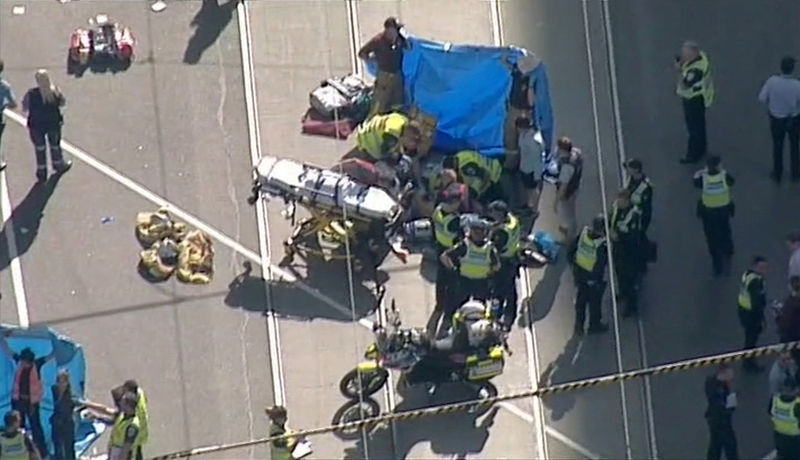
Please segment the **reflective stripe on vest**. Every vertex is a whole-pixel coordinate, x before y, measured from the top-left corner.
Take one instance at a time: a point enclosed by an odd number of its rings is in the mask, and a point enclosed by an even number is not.
[[[742,276],[740,289],[738,299],[738,303],[739,307],[748,310],[752,310],[752,301],[751,296],[749,292],[749,286],[752,281],[756,280],[761,278],[761,276],[751,271],[748,271]]]
[[[626,212],[623,218],[619,220],[617,220],[619,209],[615,203],[613,207],[611,222],[613,239],[616,240],[619,233],[626,234],[635,229],[631,228],[631,225],[634,217],[638,211],[633,205],[623,212]]]
[[[4,432],[0,437],[0,457],[4,460],[29,460],[29,455],[25,443],[25,438],[24,431],[19,430],[16,435],[10,438],[6,437]]]
[[[30,401],[33,403],[37,403],[41,402],[43,393],[42,386],[35,363],[30,367],[29,378],[29,383]],[[20,398],[20,382],[23,370],[22,366],[18,366],[15,373],[13,385],[12,399],[19,400]]]
[[[727,183],[725,170],[712,175],[705,171],[701,175],[702,181],[702,190],[701,201],[704,206],[710,208],[717,208],[727,206],[731,203],[730,189]]]
[[[486,192],[492,184],[498,182],[502,174],[502,165],[498,160],[484,156],[475,151],[467,150],[456,153],[458,168],[458,172],[464,183],[479,196]],[[478,175],[468,173],[466,172],[473,169],[478,169]]]
[[[138,388],[137,393],[138,398],[137,402],[136,415],[138,418],[140,431],[139,436],[139,444],[144,445],[148,440],[149,434],[147,401],[146,396],[142,388]]]
[[[479,246],[471,241],[466,240],[467,249],[466,254],[460,260],[460,275],[466,278],[479,280],[488,278],[491,271],[491,251],[492,245],[488,241],[481,246]]]
[[[270,443],[271,457],[272,460],[290,460],[293,458],[291,454],[295,440],[293,437],[288,437]],[[269,431],[270,437],[291,433],[291,431],[274,423],[271,423]]]
[[[578,245],[575,258],[575,263],[581,268],[588,272],[592,272],[597,261],[597,250],[605,240],[603,237],[595,239],[592,239],[589,234],[589,228],[585,227],[581,234]]]
[[[704,52],[700,52],[698,59],[688,64],[684,64],[681,68],[681,79],[678,84],[676,92],[679,96],[685,99],[689,99],[703,95],[705,106],[708,107],[712,104],[714,97],[714,88],[712,79],[710,62],[707,56]],[[683,86],[683,82],[688,73],[695,69],[699,70],[702,74],[701,80],[694,85],[688,88]]]
[[[520,227],[518,218],[510,213],[508,219],[504,226],[501,229],[506,233],[507,237],[505,245],[501,248],[499,248],[501,257],[506,258],[511,258],[517,255],[519,249],[520,239]]]
[[[627,187],[630,191],[630,198],[632,203],[636,206],[641,207],[643,201],[643,197],[645,192],[651,185],[651,184],[648,178],[643,178],[637,185],[633,190],[630,190],[631,181]]]
[[[126,441],[126,434],[127,430],[130,426],[134,426],[139,429],[139,433],[131,445],[134,447],[141,445],[141,426],[137,416],[127,417],[120,415],[116,419],[113,425],[111,436],[111,445],[114,447],[121,447],[125,445]]]
[[[434,229],[434,235],[438,244],[447,249],[451,248],[455,245],[458,234],[447,230],[453,221],[459,219],[459,215],[456,213],[449,214],[444,212],[440,204],[435,209],[432,218]]]
[[[356,143],[358,148],[363,151],[376,160],[381,160],[387,153],[382,151],[384,135],[390,135],[399,139],[403,129],[408,120],[407,116],[397,113],[391,113],[391,114],[375,116],[361,125],[358,129]]]
[[[786,402],[781,399],[779,395],[773,397],[771,410],[770,413],[772,417],[773,426],[775,432],[788,436],[800,436],[800,428],[798,420],[794,413],[795,408],[798,403],[797,398],[790,402]]]

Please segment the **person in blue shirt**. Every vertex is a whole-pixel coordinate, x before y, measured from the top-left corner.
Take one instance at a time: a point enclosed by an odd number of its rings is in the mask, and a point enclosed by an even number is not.
[[[2,149],[2,136],[5,126],[5,121],[3,112],[6,108],[11,109],[15,109],[17,106],[16,98],[12,89],[8,82],[2,78],[2,73],[4,69],[4,63],[2,59],[0,59],[0,171],[4,170],[8,164],[3,160]]]

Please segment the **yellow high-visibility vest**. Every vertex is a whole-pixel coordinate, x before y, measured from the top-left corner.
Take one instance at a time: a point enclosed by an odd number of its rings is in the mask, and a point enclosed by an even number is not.
[[[772,404],[770,412],[772,419],[774,431],[780,434],[788,436],[800,436],[800,428],[798,420],[794,413],[795,406],[800,402],[797,398],[790,402],[786,402],[781,399],[779,395],[775,395],[772,400]]]
[[[450,214],[443,211],[441,204],[435,208],[432,218],[434,229],[434,235],[438,244],[447,249],[452,248],[455,244],[458,237],[457,233],[452,232],[448,229],[453,220],[459,219],[459,215],[455,213]]]
[[[373,117],[364,123],[358,128],[356,140],[357,148],[364,152],[377,161],[382,160],[388,152],[381,151],[385,134],[399,139],[405,126],[408,121],[407,117],[399,113],[391,113],[386,115],[379,115]]]
[[[715,174],[710,174],[706,171],[703,171],[701,176],[702,180],[702,190],[701,201],[704,206],[710,208],[716,208],[728,206],[731,202],[731,197],[730,188],[727,183],[725,170],[721,170]]]
[[[637,207],[641,208],[645,191],[653,185],[648,178],[644,178],[636,187],[636,188],[630,191],[631,195],[630,196],[631,202]]]
[[[580,236],[575,258],[575,263],[581,268],[588,272],[592,272],[597,262],[597,252],[601,245],[605,242],[605,238],[603,237],[592,239],[590,236],[590,231],[588,227],[585,227]]]
[[[703,96],[705,106],[708,107],[713,103],[715,92],[713,84],[710,61],[705,52],[699,52],[699,59],[687,64],[683,64],[680,70],[681,74],[681,78],[678,84],[676,92],[681,98],[688,99],[699,96]],[[691,87],[685,87],[683,81],[690,71],[695,69],[699,70],[703,75],[701,80]]]
[[[505,244],[502,248],[499,248],[500,256],[504,258],[512,258],[516,256],[519,250],[520,244],[520,237],[521,229],[519,219],[512,214],[508,214],[508,219],[501,229],[506,233],[507,237]]]
[[[0,451],[3,460],[29,460],[29,454],[25,442],[25,434],[23,430],[19,429],[16,435],[10,438],[4,436],[0,436]]]
[[[478,280],[488,278],[492,270],[491,252],[492,246],[491,242],[487,241],[482,245],[477,245],[467,238],[466,242],[467,248],[466,254],[460,260],[460,275],[466,278]]]
[[[133,449],[142,444],[141,443],[141,427],[138,416],[126,417],[121,414],[116,417],[114,422],[111,434],[111,445],[114,447],[121,447],[125,445],[127,429],[131,426],[134,426],[140,431],[133,443]]]
[[[270,442],[271,458],[273,460],[292,460],[292,453],[297,441],[295,437],[291,436],[280,440]],[[269,433],[271,437],[286,434],[292,432],[288,428],[282,427],[274,423],[270,423]]]
[[[457,153],[456,155],[458,167],[458,172],[464,183],[479,196],[483,195],[493,184],[499,182],[502,174],[502,164],[496,159],[487,157],[475,151],[469,150],[465,150]],[[476,169],[480,172],[478,176],[469,172]]]
[[[752,310],[752,299],[749,290],[750,283],[754,281],[763,278],[759,275],[749,270],[742,275],[740,290],[738,298],[738,304],[740,308],[747,310]]]

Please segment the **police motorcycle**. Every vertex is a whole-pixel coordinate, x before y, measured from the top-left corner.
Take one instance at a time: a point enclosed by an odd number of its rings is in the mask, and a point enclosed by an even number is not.
[[[283,200],[287,207],[281,214],[293,223],[293,232],[283,243],[285,252],[281,265],[289,265],[298,255],[304,258],[315,256],[328,260],[352,259],[355,272],[360,273],[366,268],[376,269],[390,252],[404,260],[404,254],[396,251],[390,241],[402,225],[403,208],[401,199],[405,189],[391,190],[359,183],[344,174],[288,159],[264,156],[255,167],[256,177],[248,203],[254,205],[260,195]],[[297,220],[298,205],[307,211],[308,217]]]
[[[495,320],[500,304],[471,300],[467,301],[455,314],[453,320],[454,325],[447,338],[432,341],[424,329],[403,327],[393,299],[385,325],[379,323],[374,326],[375,342],[369,345],[364,355],[366,360],[345,375],[340,382],[340,391],[347,399],[358,400],[377,393],[387,382],[390,369],[401,372],[400,384],[408,386],[424,385],[431,398],[440,385],[446,383],[465,383],[474,388],[481,400],[497,396],[497,388],[491,383],[491,379],[503,373],[506,355],[511,353],[501,327]],[[466,347],[453,346],[458,333],[466,334]],[[441,344],[450,341],[446,349],[441,349]]]

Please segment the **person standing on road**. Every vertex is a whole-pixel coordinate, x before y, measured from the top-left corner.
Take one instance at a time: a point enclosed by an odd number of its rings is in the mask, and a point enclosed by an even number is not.
[[[789,287],[790,293],[783,301],[776,320],[779,338],[782,343],[796,341],[800,340],[800,277],[792,277],[789,282]],[[795,349],[790,352],[800,367],[800,349]]]
[[[286,408],[282,406],[274,406],[264,410],[270,420],[269,435],[271,437],[289,434],[292,432],[286,426],[288,415]],[[271,460],[290,460],[293,458],[292,453],[297,443],[297,439],[293,437],[288,437],[270,442],[271,450]]]
[[[516,283],[519,273],[519,255],[521,228],[519,219],[509,211],[508,206],[504,201],[497,200],[488,205],[489,216],[493,223],[492,240],[499,253],[500,259],[500,268],[494,278],[494,291],[496,298],[500,301],[502,309],[502,318],[498,318],[506,332],[510,331],[517,317],[518,295]]]
[[[583,157],[581,151],[573,146],[572,141],[566,137],[561,137],[557,142],[557,152],[558,176],[556,185],[557,189],[553,209],[558,217],[558,227],[565,243],[569,242],[575,230],[577,218],[576,213],[576,203],[583,170]]]
[[[750,268],[746,270],[742,276],[738,297],[738,316],[744,331],[744,351],[755,347],[759,336],[763,330],[765,321],[764,314],[767,302],[765,280],[764,280],[768,267],[766,259],[761,256],[755,256],[752,262]],[[743,365],[744,370],[752,372],[759,372],[763,369],[758,364],[755,357],[751,357],[744,360]]]
[[[783,383],[779,394],[773,396],[768,407],[768,411],[772,420],[776,452],[776,460],[795,460],[800,459],[800,399],[798,395],[797,382],[789,380]]]
[[[56,383],[51,388],[53,400],[53,413],[51,417],[52,433],[52,439],[54,447],[54,460],[75,460],[74,439],[75,432],[74,411],[76,404],[72,391],[69,373],[65,368],[58,372]]]
[[[434,237],[437,250],[437,257],[455,246],[462,236],[459,211],[464,193],[457,184],[452,184],[442,192],[441,202],[435,208],[431,217],[434,230]],[[438,261],[435,288],[436,312],[447,317],[451,316],[457,306],[453,306],[454,286],[457,279],[453,272],[440,261]]]
[[[641,161],[637,159],[632,159],[627,161],[625,165],[628,176],[626,181],[625,188],[630,194],[630,198],[634,206],[638,208],[641,214],[640,228],[642,257],[641,260],[640,276],[643,276],[647,271],[647,267],[648,263],[654,261],[657,256],[655,243],[650,240],[647,234],[652,219],[653,187],[652,183],[648,177],[643,173],[643,165]]]
[[[612,206],[612,211],[609,217],[609,224],[611,232],[612,252],[619,291],[617,297],[625,302],[624,317],[628,317],[636,313],[638,309],[638,294],[642,263],[644,256],[642,250],[641,223],[641,214],[638,208],[633,205],[628,191],[624,189],[618,193],[617,198]]]
[[[773,167],[771,176],[774,181],[779,183],[782,179],[783,167],[783,151],[785,137],[788,135],[790,147],[790,158],[791,178],[793,182],[800,181],[800,82],[792,76],[795,68],[795,59],[791,57],[785,57],[781,60],[780,67],[781,73],[768,78],[761,89],[758,97],[759,101],[767,105],[773,148]]]
[[[608,325],[601,322],[602,313],[601,309],[603,295],[606,286],[605,273],[608,257],[604,218],[601,214],[593,219],[591,227],[585,227],[570,248],[569,259],[573,265],[573,276],[577,290],[575,304],[576,316],[574,331],[576,335],[584,335],[587,305],[589,310],[589,333],[600,333],[608,330]]]
[[[720,460],[724,451],[726,460],[739,460],[736,436],[732,424],[732,416],[737,404],[736,393],[732,391],[731,385],[734,377],[734,371],[730,364],[724,363],[719,365],[715,373],[707,378],[705,382],[705,393],[708,405],[705,415],[709,429],[710,439],[707,454],[707,460]]]
[[[798,366],[793,359],[791,353],[787,352],[782,352],[774,363],[769,373],[768,378],[770,393],[773,396],[779,394],[784,383],[788,381],[793,382],[797,382],[798,372]]]
[[[0,172],[6,168],[7,164],[4,160],[2,152],[2,137],[5,126],[5,121],[3,112],[6,108],[11,109],[15,109],[17,106],[16,98],[10,85],[7,81],[2,78],[2,73],[4,69],[4,63],[2,59],[0,59]]]
[[[695,187],[701,189],[701,196],[697,206],[697,215],[701,219],[705,236],[712,262],[713,272],[715,276],[730,272],[730,259],[734,252],[730,219],[735,214],[735,207],[731,194],[731,188],[734,183],[734,178],[721,167],[721,159],[717,156],[710,156],[707,161],[707,167],[696,172],[693,179]]]
[[[17,410],[13,410],[6,413],[4,417],[4,428],[0,435],[0,459],[5,460],[38,460],[41,458],[32,440],[22,427],[21,423],[22,421],[21,415]]]
[[[542,187],[543,161],[544,147],[541,133],[536,127],[531,119],[527,117],[517,118],[518,141],[520,153],[519,175],[522,187],[525,191],[525,203],[531,214],[534,223],[539,214],[539,204]]]
[[[787,237],[787,245],[790,252],[790,256],[788,268],[788,278],[796,277],[800,277],[800,232],[792,232]]]
[[[710,61],[705,52],[701,51],[697,43],[688,40],[682,46],[680,55],[675,57],[675,66],[678,71],[677,94],[682,99],[683,111],[688,133],[688,143],[686,156],[680,160],[683,164],[696,162],[707,153],[706,125],[705,110],[713,104],[714,92]]]
[[[35,79],[37,86],[29,90],[25,95],[22,102],[23,111],[28,113],[27,124],[31,141],[34,145],[37,165],[36,174],[37,179],[42,182],[47,179],[47,147],[49,143],[52,166],[57,174],[63,173],[71,168],[72,162],[63,158],[63,154],[60,146],[63,117],[61,110],[66,101],[60,89],[52,83],[48,71],[41,69],[35,73]]]
[[[403,26],[396,17],[389,17],[384,22],[384,30],[364,44],[358,53],[359,58],[363,60],[375,59],[378,70],[374,86],[372,105],[367,119],[377,115],[384,114],[402,107],[404,95],[402,68],[403,50],[406,46],[406,41],[400,32]]]

